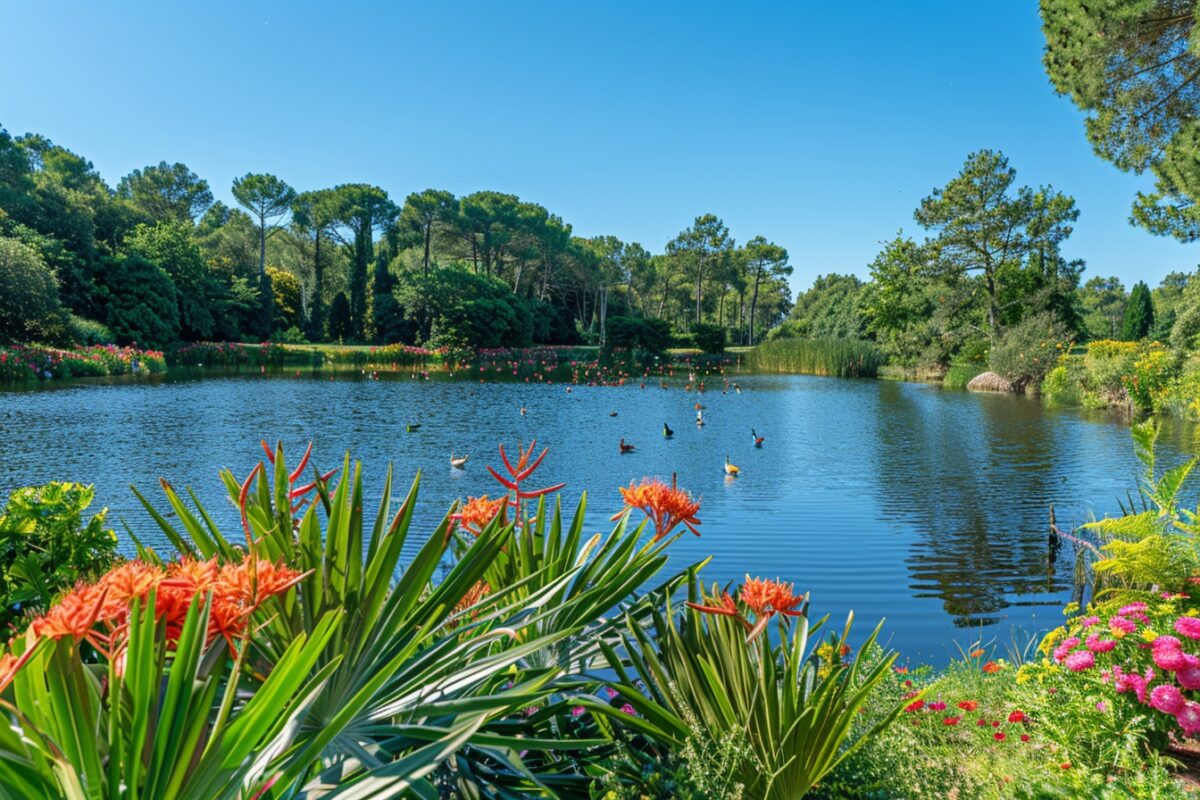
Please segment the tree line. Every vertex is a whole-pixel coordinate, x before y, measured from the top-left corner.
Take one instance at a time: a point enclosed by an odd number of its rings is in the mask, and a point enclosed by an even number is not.
[[[357,183],[300,191],[274,175],[252,172],[232,182],[233,207],[215,200],[208,182],[181,163],[161,163],[134,170],[111,188],[86,159],[40,135],[13,136],[0,127],[0,260],[6,308],[0,309],[0,339],[52,341],[109,335],[119,342],[164,347],[178,341],[267,339],[483,346],[604,343],[611,318],[661,320],[683,340],[716,327],[730,343],[753,343],[784,318],[791,305],[788,252],[760,235],[739,246],[718,216],[703,214],[656,253],[611,235],[580,238],[560,216],[511,194],[485,190],[459,197],[437,188],[413,192],[398,204],[379,186]]]

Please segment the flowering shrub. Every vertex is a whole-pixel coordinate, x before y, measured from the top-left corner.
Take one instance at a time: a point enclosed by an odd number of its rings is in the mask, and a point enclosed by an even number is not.
[[[21,345],[0,346],[0,381],[15,382],[58,379],[76,377],[155,374],[165,372],[166,364],[162,352],[112,345],[96,345],[69,350]]]

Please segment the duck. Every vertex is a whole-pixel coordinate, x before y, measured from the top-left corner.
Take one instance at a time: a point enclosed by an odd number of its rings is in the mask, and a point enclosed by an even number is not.
[[[453,468],[459,469],[463,469],[469,458],[469,455],[465,454],[461,457],[455,457],[452,451],[450,459],[450,463]]]
[[[410,423],[406,425],[406,431],[410,433],[417,432],[420,428],[422,424],[416,423]]]
[[[730,477],[738,477],[740,473],[740,468],[730,462],[728,454],[725,459],[724,470],[726,475]]]
[[[626,443],[622,437],[619,444],[619,450],[621,454],[625,454],[633,452],[637,448],[632,444]]]
[[[522,416],[526,416],[527,412],[526,406],[522,406],[520,409],[520,415]]]
[[[664,422],[663,429],[663,436],[668,439],[672,438],[675,432],[670,428],[668,424]]]
[[[616,417],[618,416],[618,412],[616,411],[611,411],[609,414],[610,417]]]
[[[754,446],[757,448],[761,448],[764,440],[764,438],[757,435],[756,431],[752,427],[752,435],[754,442]]]

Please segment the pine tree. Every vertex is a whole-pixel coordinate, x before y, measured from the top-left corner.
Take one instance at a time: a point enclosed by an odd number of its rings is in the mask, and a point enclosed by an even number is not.
[[[1152,300],[1149,288],[1144,281],[1139,281],[1133,288],[1129,300],[1122,325],[1120,338],[1125,341],[1137,341],[1147,337],[1154,324],[1154,313]]]

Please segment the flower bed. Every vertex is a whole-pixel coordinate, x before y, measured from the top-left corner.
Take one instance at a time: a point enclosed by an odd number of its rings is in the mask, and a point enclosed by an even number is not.
[[[11,345],[0,347],[0,382],[26,382],[81,377],[157,374],[167,370],[163,352],[111,345],[96,345],[68,350],[35,346]]]

